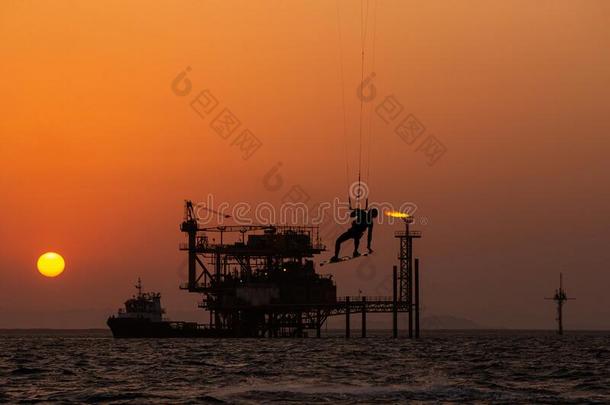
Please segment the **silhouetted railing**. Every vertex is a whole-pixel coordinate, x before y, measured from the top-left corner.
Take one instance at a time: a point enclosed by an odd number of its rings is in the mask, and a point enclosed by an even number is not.
[[[393,301],[391,296],[349,296],[349,297],[337,297],[337,302],[345,302],[347,298],[349,298],[350,302],[361,302],[363,298],[365,298],[367,302]]]
[[[421,237],[422,234],[421,231],[409,231],[409,236],[414,237]],[[395,233],[395,237],[402,237],[406,236],[406,231],[396,231]]]

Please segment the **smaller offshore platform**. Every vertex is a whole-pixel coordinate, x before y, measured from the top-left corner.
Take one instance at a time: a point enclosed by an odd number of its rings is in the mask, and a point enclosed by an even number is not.
[[[241,337],[302,337],[312,330],[319,338],[323,325],[330,316],[345,315],[347,338],[350,333],[350,315],[359,313],[362,317],[362,337],[366,336],[366,314],[372,312],[394,313],[393,329],[395,338],[398,333],[398,312],[407,312],[409,316],[409,337],[413,336],[412,316],[415,310],[416,327],[415,335],[419,336],[419,304],[417,283],[413,283],[412,239],[421,237],[420,233],[408,230],[413,218],[405,219],[406,230],[395,234],[401,240],[400,267],[400,278],[395,265],[393,277],[393,297],[338,297],[336,285],[331,276],[316,273],[313,258],[326,250],[320,239],[318,227],[309,226],[248,225],[200,227],[191,201],[186,201],[183,221],[180,228],[187,235],[187,242],[180,245],[180,249],[188,253],[188,282],[179,287],[184,290],[203,295],[199,306],[210,313],[209,325],[205,325],[209,335]],[[415,276],[418,280],[418,262],[416,258]]]
[[[563,332],[563,306],[567,300],[572,300],[575,298],[568,298],[566,293],[563,287],[563,276],[560,272],[559,279],[559,288],[555,292],[554,296],[544,299],[556,301],[557,307],[557,315],[556,319],[557,323],[557,333],[562,336]]]

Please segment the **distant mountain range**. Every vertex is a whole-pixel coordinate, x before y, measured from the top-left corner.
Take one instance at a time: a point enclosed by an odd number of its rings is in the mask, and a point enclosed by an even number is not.
[[[447,315],[431,315],[423,317],[420,321],[420,328],[423,330],[454,329],[484,329],[487,328],[471,320],[463,318]]]

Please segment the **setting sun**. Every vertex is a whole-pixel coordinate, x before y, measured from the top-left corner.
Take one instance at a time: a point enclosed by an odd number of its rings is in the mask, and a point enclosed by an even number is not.
[[[64,271],[65,267],[65,262],[62,256],[56,253],[52,252],[48,252],[40,256],[37,263],[37,268],[41,274],[47,277],[55,277],[59,275]]]

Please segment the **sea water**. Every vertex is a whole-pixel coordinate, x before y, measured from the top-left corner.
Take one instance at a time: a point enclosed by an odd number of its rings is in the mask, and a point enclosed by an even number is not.
[[[574,332],[559,336],[551,332],[516,331],[424,332],[421,340],[392,339],[386,331],[369,331],[377,336],[360,339],[355,330],[348,341],[338,333],[331,337],[294,339],[136,339],[132,340],[114,339],[106,332],[0,332],[0,402],[13,403],[23,402],[176,404],[189,403],[340,403],[473,402],[484,403],[610,403],[610,333]]]

